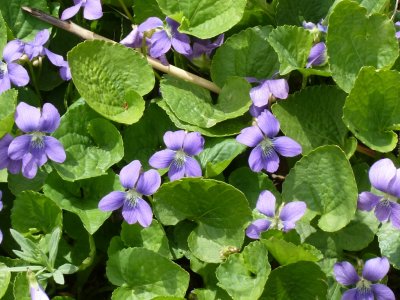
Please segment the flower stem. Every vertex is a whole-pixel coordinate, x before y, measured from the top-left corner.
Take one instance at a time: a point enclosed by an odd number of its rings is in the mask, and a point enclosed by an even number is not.
[[[397,12],[399,3],[399,0],[396,0],[395,4],[394,11],[391,17],[391,20],[393,20]]]
[[[28,61],[28,65],[30,73],[32,80],[33,85],[37,95],[38,95],[40,102],[42,102],[42,99],[41,95],[37,81],[34,69],[31,61]]]
[[[70,21],[63,21],[34,8],[26,7],[22,6],[22,10],[39,19],[45,22],[67,31],[80,37],[87,40],[102,40],[114,43],[116,42],[107,38],[92,32],[88,30],[77,25]],[[207,89],[215,93],[220,93],[221,89],[217,85],[212,82],[201,77],[176,67],[172,65],[164,65],[158,60],[148,56],[146,56],[148,62],[153,68],[165,73],[169,74],[175,77],[185,80],[202,87]]]
[[[118,0],[118,2],[119,2],[127,17],[133,22],[133,17],[130,13],[125,4],[123,0]]]

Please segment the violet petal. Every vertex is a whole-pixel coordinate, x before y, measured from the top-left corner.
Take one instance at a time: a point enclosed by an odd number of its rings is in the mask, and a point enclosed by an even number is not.
[[[9,63],[14,61],[18,59],[23,55],[24,47],[24,43],[17,39],[16,39],[7,43],[3,50],[3,58],[6,63]]]
[[[163,27],[163,21],[160,19],[156,17],[150,17],[143,22],[143,23],[138,26],[139,31],[142,32],[148,31],[159,27]]]
[[[37,173],[38,167],[36,159],[33,157],[31,153],[29,153],[25,155],[22,160],[22,168],[21,168],[23,176],[27,178],[31,179],[35,177]]]
[[[391,213],[391,207],[388,201],[381,201],[376,205],[375,210],[375,214],[379,221],[381,222],[386,221],[389,217]]]
[[[204,147],[204,139],[199,132],[191,132],[186,134],[182,147],[184,152],[189,155],[191,156],[199,154],[203,149]]]
[[[271,93],[269,89],[268,85],[266,81],[265,81],[259,85],[250,89],[250,97],[252,101],[255,106],[260,107],[267,105],[268,105],[269,100]]]
[[[378,281],[382,279],[385,277],[389,270],[390,266],[388,259],[385,257],[379,258],[381,257],[375,257],[377,258],[370,259],[366,261],[363,269],[362,274],[363,278],[364,278],[370,281]]]
[[[161,31],[156,32],[152,35],[151,39],[151,43],[149,51],[150,52],[150,56],[156,58],[161,56],[168,52],[171,47],[171,40],[165,30],[161,30]]]
[[[21,87],[21,86],[25,86],[29,83],[30,79],[28,73],[25,68],[20,65],[16,63],[9,63],[7,66],[8,70],[8,74],[11,82],[15,85]]]
[[[101,199],[98,205],[98,208],[103,211],[113,211],[119,209],[124,203],[126,197],[126,193],[121,191],[113,191],[108,194]]]
[[[278,133],[280,129],[280,124],[278,120],[276,118],[270,111],[266,110],[265,111],[261,113],[259,117],[257,119],[257,123],[259,127],[262,131],[267,137],[271,138],[275,137]]]
[[[325,42],[321,42],[316,44],[311,48],[309,56],[307,60],[307,63],[306,68],[309,68],[313,66],[317,66],[321,65],[325,63],[327,58],[326,47]]]
[[[186,132],[183,130],[178,130],[178,131],[171,132],[173,131],[168,131],[164,134],[163,139],[165,144],[169,149],[177,151],[182,149],[183,148],[183,144],[186,136]]]
[[[258,211],[265,215],[269,217],[274,218],[275,214],[276,199],[274,195],[269,191],[265,190],[260,193],[260,194],[257,201],[256,207]]]
[[[256,147],[264,138],[263,134],[259,127],[255,126],[253,126],[242,129],[240,134],[236,137],[236,140],[240,143],[245,145],[249,147]]]
[[[198,177],[202,176],[202,171],[200,166],[196,159],[195,159],[191,157],[186,157],[185,163],[184,165],[185,173],[186,177]]]
[[[160,169],[167,168],[170,166],[174,159],[176,153],[177,152],[169,149],[165,149],[157,152],[152,155],[149,160],[149,164],[154,168]]]
[[[67,20],[71,18],[77,14],[82,5],[82,1],[80,1],[80,3],[71,7],[66,8],[63,12],[60,19],[63,20]]]
[[[44,142],[46,146],[45,151],[46,154],[49,158],[51,160],[58,163],[63,163],[66,159],[66,153],[63,146],[59,140],[51,136],[45,136],[44,138]]]
[[[392,224],[395,228],[400,229],[400,204],[392,202],[391,203],[391,213],[390,220]]]
[[[174,160],[170,166],[168,173],[168,176],[171,182],[172,181],[177,180],[183,178],[185,174],[185,167],[181,165],[176,164]]]
[[[177,32],[173,34],[171,41],[172,46],[174,49],[176,51],[181,54],[186,55],[190,55],[192,52],[192,50],[190,46],[190,38],[185,34],[179,33]]]
[[[360,298],[358,296],[358,290],[355,288],[347,290],[343,294],[341,300],[356,300],[363,299],[361,300],[366,300],[368,299]]]
[[[359,280],[360,279],[353,265],[346,261],[342,261],[344,262],[339,262],[334,265],[334,275],[337,281],[342,284],[345,285],[352,285],[356,284]]]
[[[39,122],[39,131],[43,132],[50,133],[54,132],[59,126],[60,122],[60,115],[56,107],[50,103],[45,103],[42,108],[41,115]]]
[[[294,202],[290,202],[285,205],[284,206],[281,211],[279,217],[283,222],[287,222],[294,223],[301,219],[305,213],[307,208],[305,202],[299,201],[292,201]]]
[[[145,172],[139,177],[136,188],[137,192],[143,195],[147,195],[148,196],[153,194],[157,191],[161,184],[161,178],[159,173],[155,170],[150,170]]]
[[[253,222],[247,227],[246,231],[246,235],[250,238],[254,239],[258,239],[260,238],[260,234],[265,231],[268,230],[272,222],[266,219],[260,219]]]
[[[372,209],[376,207],[376,206],[382,198],[382,197],[369,192],[363,192],[359,194],[359,195],[357,203],[357,208],[364,211],[371,211]]]
[[[267,155],[263,155],[262,158],[263,168],[268,172],[273,173],[277,171],[279,167],[279,163],[280,161],[279,157],[275,151],[273,150],[271,150]]]
[[[271,80],[266,80],[266,85],[267,83],[270,93],[276,98],[282,99],[286,99],[288,96],[289,90],[288,81],[287,83],[286,79],[273,79]]]
[[[138,221],[138,217],[139,211],[136,205],[132,205],[129,201],[125,201],[122,210],[122,215],[125,220],[128,224],[133,224],[137,222]]]
[[[100,19],[103,15],[102,8],[100,0],[87,0],[85,4],[84,3],[83,15],[85,19],[89,20],[93,20]]]
[[[396,174],[389,182],[387,188],[387,193],[394,196],[398,198],[400,198],[400,169],[398,169],[396,170]]]
[[[251,152],[249,156],[248,161],[250,169],[254,172],[259,172],[264,168],[263,157],[263,152],[261,148],[262,147],[256,146]]]
[[[11,159],[15,160],[19,160],[23,158],[27,153],[29,153],[32,136],[30,135],[22,135],[13,139],[8,148],[8,155]]]
[[[393,292],[390,288],[385,285],[381,284],[372,284],[371,287],[372,290],[374,295],[377,300],[394,300],[396,299],[395,296]]]
[[[374,163],[371,167],[369,171],[369,178],[372,185],[372,186],[381,191],[386,192],[387,192],[389,184],[389,183],[394,176],[396,176],[396,168],[393,163],[390,159],[385,158],[378,161]]]
[[[127,189],[134,189],[138,181],[141,169],[142,166],[139,160],[135,160],[130,163],[122,168],[119,175],[120,181],[122,186]]]
[[[272,140],[274,149],[281,155],[285,157],[293,157],[298,155],[302,153],[302,149],[301,145],[292,139],[288,137],[284,136],[280,136],[282,137],[277,137]]]
[[[137,219],[139,223],[142,227],[147,227],[151,225],[153,216],[152,210],[150,206],[145,200],[141,199],[137,199],[136,207],[138,212],[137,215]]]
[[[5,91],[10,89],[11,87],[11,82],[9,77],[8,72],[7,72],[3,74],[1,78],[0,76],[0,93],[4,92]]]
[[[40,130],[39,129],[39,125],[41,114],[40,109],[27,104],[23,102],[20,102],[16,108],[15,117],[15,122],[19,129],[26,133],[36,131]]]

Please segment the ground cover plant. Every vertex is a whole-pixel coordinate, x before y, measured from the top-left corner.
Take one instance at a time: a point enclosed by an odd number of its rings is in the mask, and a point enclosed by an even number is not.
[[[8,300],[133,299],[251,300],[294,299],[392,300],[400,297],[400,141],[400,68],[399,57],[400,19],[398,0],[191,0],[0,0],[0,209],[0,298]]]

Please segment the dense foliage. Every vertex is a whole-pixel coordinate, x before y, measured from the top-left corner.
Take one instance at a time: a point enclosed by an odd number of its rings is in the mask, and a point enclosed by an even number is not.
[[[400,65],[399,61],[400,17],[395,0],[85,0],[0,0],[0,235],[0,298],[8,300],[71,299],[155,300],[194,299],[246,300],[295,299],[394,300],[400,293],[400,147]]]

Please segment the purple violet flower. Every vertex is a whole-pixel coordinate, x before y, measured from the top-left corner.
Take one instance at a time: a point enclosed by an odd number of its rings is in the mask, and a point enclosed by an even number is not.
[[[140,32],[138,26],[135,26],[131,32],[122,40],[121,39],[120,44],[127,46],[125,47],[136,48],[140,48],[142,47],[143,37],[143,32]]]
[[[326,63],[327,59],[327,51],[325,42],[321,42],[316,44],[311,48],[309,56],[307,60],[306,68],[310,68],[314,66],[320,66]]]
[[[54,53],[51,54],[53,55],[48,56],[48,58],[53,65],[60,67],[59,72],[60,76],[64,81],[68,81],[72,79],[70,68],[68,62],[69,61],[65,61],[62,56]]]
[[[162,20],[156,17],[150,17],[141,24],[140,24],[138,28],[139,32],[143,33],[149,31],[156,30],[151,36],[150,40],[150,44],[149,51],[151,57],[158,58],[163,56],[173,47],[175,51],[186,56],[191,54],[190,40],[189,36],[183,34],[178,31],[179,23],[172,19],[167,17],[166,20],[167,26],[165,26]]]
[[[36,278],[34,273],[28,270],[27,275],[29,283],[30,290],[30,294],[31,300],[50,300],[49,298],[43,289],[39,284]]]
[[[5,62],[0,61],[0,93],[1,93],[11,88],[11,83],[17,86],[26,86],[29,82],[29,76],[26,70],[22,66],[15,62],[23,56],[24,45],[21,41],[17,40],[13,40],[6,44],[3,50],[3,59]]]
[[[2,195],[2,191],[0,191],[0,210],[1,212],[3,208]],[[1,230],[0,231],[0,245],[2,242],[3,238],[3,234]]]
[[[161,182],[161,178],[159,174],[156,170],[150,170],[142,173],[140,161],[135,160],[120,170],[120,182],[127,191],[114,191],[103,197],[98,206],[101,211],[113,211],[122,207],[122,215],[128,224],[133,224],[137,222],[143,227],[147,227],[151,225],[153,215],[151,207],[146,201],[142,199],[143,195],[149,196],[155,193],[160,186]]]
[[[252,103],[249,109],[249,112],[252,117],[257,118],[264,110],[268,110],[268,105],[267,105],[260,107],[256,106],[253,104]]]
[[[386,158],[387,159],[382,159],[374,163],[369,170],[369,178],[371,183],[374,188],[384,193],[383,195],[379,195],[369,192],[363,192],[359,194],[357,206],[359,210],[370,211],[373,209],[377,218],[381,222],[390,221],[394,227],[400,229],[400,204],[397,203],[397,199],[400,198],[400,169],[396,169],[396,168],[391,160]]]
[[[287,99],[289,91],[289,87],[286,79],[268,79],[260,80],[250,77],[246,77],[247,81],[251,83],[259,83],[259,86],[253,87],[250,91],[250,97],[254,105],[258,107],[262,107],[268,105],[269,105],[269,99],[273,96],[280,99]]]
[[[255,121],[254,125],[250,127],[244,128],[236,138],[238,142],[250,147],[254,147],[249,156],[249,165],[252,171],[259,172],[264,169],[268,172],[272,173],[278,170],[280,160],[277,152],[281,155],[287,157],[293,157],[299,155],[302,151],[302,146],[292,139],[284,136],[276,137],[279,132],[280,128],[279,122],[272,113],[265,109]]]
[[[355,285],[355,287],[346,291],[342,296],[342,300],[395,300],[395,296],[391,289],[385,285],[377,283],[372,283],[380,280],[384,278],[388,272],[390,267],[388,259],[385,257],[377,257],[366,261],[360,278],[353,265],[346,261],[341,262],[334,264],[334,276],[338,282],[346,286],[351,285]]]
[[[222,45],[224,41],[224,34],[220,34],[213,42],[211,39],[204,39],[194,38],[193,43],[192,49],[192,53],[186,57],[192,60],[197,57],[204,56],[208,58],[210,58],[212,51]]]
[[[148,163],[153,167],[158,169],[169,168],[168,176],[171,181],[177,180],[183,177],[198,177],[202,175],[201,167],[200,166],[196,159],[191,157],[198,154],[203,150],[204,144],[204,139],[199,132],[194,132],[188,133],[182,130],[173,132],[169,131],[165,133],[163,139],[168,149],[159,151],[152,155]]]
[[[9,134],[7,134],[3,136],[3,137],[0,141],[0,170],[3,169],[7,168],[10,173],[15,174],[19,173],[21,170],[22,164],[22,160],[12,160],[8,155],[8,150],[9,146],[13,139],[13,137]]]
[[[74,0],[75,5],[64,10],[61,17],[61,20],[66,20],[71,18],[77,14],[81,7],[83,7],[83,17],[88,20],[95,20],[101,18],[103,15],[102,8],[100,0]]]
[[[309,31],[318,33],[319,32],[327,33],[327,26],[323,25],[322,24],[323,20],[322,20],[316,24],[312,22],[309,22],[303,21],[302,26],[303,24],[303,28],[310,30]]]
[[[17,105],[15,116],[15,122],[19,129],[26,134],[16,137],[10,144],[8,148],[8,156],[13,160],[22,160],[22,172],[23,176],[30,179],[36,176],[37,170],[47,162],[48,158],[53,161],[60,163],[64,162],[66,158],[66,154],[62,144],[56,138],[46,135],[46,133],[52,133],[58,128],[60,121],[60,116],[57,110],[52,104],[48,103],[44,104],[43,109],[37,108],[22,102]]]
[[[400,31],[397,31],[396,34],[396,38],[399,39],[400,39]],[[400,27],[400,22],[396,22],[395,25],[395,26]]]
[[[47,56],[51,62],[55,61],[59,61],[61,56],[52,52],[45,47],[44,46],[48,41],[50,37],[50,32],[46,29],[43,30],[38,32],[35,37],[33,41],[26,43],[24,48],[24,52],[28,57],[31,60],[36,57],[41,56]]]
[[[268,218],[259,219],[251,223],[246,230],[246,235],[250,238],[255,239],[259,239],[262,232],[271,229],[275,228],[286,232],[295,228],[295,223],[306,213],[306,204],[301,201],[294,201],[281,206],[279,209],[279,213],[276,213],[276,198],[270,191],[266,190],[261,192],[257,201],[256,207],[258,211]]]

